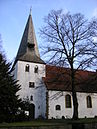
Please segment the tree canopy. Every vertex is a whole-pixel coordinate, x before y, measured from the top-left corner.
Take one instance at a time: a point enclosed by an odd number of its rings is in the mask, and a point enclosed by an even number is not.
[[[40,29],[40,33],[42,37],[45,41],[47,43],[43,44],[43,48],[47,48],[45,50],[45,54],[49,54],[46,56],[48,56],[47,61],[49,58],[49,62],[52,64],[55,64],[63,66],[71,67],[73,63],[73,67],[76,69],[85,69],[93,64],[90,63],[93,61],[94,61],[94,55],[97,55],[96,51],[97,47],[97,45],[94,40],[95,37],[97,37],[97,22],[93,19],[90,21],[86,20],[83,14],[78,13],[73,15],[69,14],[71,13],[63,14],[62,10],[54,11],[53,9],[44,19],[44,26]]]
[[[18,97],[17,93],[20,89],[20,86],[14,78],[12,74],[11,73],[11,64],[9,63],[7,63],[7,61],[4,55],[0,52],[0,122],[11,122],[15,120],[15,116],[17,115],[18,109],[21,103],[21,99],[19,99],[19,95]]]

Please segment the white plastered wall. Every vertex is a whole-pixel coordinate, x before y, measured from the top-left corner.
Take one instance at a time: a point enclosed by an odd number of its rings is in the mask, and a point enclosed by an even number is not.
[[[46,89],[42,81],[42,77],[45,77],[45,65],[43,64],[34,63],[21,61],[18,61],[15,66],[14,74],[16,79],[19,80],[19,84],[21,85],[21,90],[17,93],[21,96],[19,97],[23,99],[29,98],[29,101],[31,96],[32,94],[33,98],[33,101],[30,101],[32,103],[35,105],[35,118],[37,118],[41,115],[43,117],[45,117],[46,107]],[[29,88],[29,82],[33,82],[35,83],[35,87],[33,88]],[[28,64],[30,67],[29,72],[25,72],[25,66]],[[34,69],[37,64],[38,68],[38,73],[34,73]]]
[[[63,115],[66,118],[72,118],[73,112],[73,101],[72,104],[72,108],[66,108],[65,101],[65,95],[69,94],[69,96],[70,94],[72,99],[72,94],[71,92],[59,91],[55,91],[49,90],[48,93],[48,108],[49,106],[48,113],[48,117],[49,119],[56,118],[60,119]],[[79,106],[78,107],[79,118],[81,118],[88,117],[88,118],[97,116],[97,93],[85,93],[77,92],[77,97]],[[86,98],[89,94],[90,95],[92,99],[92,108],[87,108],[87,105]],[[56,110],[55,107],[56,105],[60,105],[61,106],[61,110]]]

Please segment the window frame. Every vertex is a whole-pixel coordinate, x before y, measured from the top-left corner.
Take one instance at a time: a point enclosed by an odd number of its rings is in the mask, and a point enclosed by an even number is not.
[[[25,72],[29,72],[30,70],[30,65],[28,64],[26,64],[25,68]]]
[[[33,96],[31,94],[30,99],[30,101],[33,101]]]
[[[55,110],[60,111],[61,109],[61,105],[56,105],[55,108]]]
[[[89,94],[86,98],[87,108],[92,108],[92,99],[90,95]]]
[[[38,67],[37,64],[34,68],[34,73],[38,73]]]
[[[35,82],[29,82],[29,88],[34,88],[35,86]]]
[[[68,108],[72,108],[71,95],[67,94],[66,96],[65,94],[65,107]]]

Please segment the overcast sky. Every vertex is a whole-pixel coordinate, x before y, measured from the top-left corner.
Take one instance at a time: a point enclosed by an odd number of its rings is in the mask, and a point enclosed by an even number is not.
[[[90,18],[94,16],[97,17],[97,0],[0,0],[0,31],[3,47],[3,48],[5,51],[7,58],[11,61],[15,58],[20,42],[22,37],[27,20],[29,15],[31,5],[32,7],[32,17],[36,34],[38,45],[41,45],[41,40],[39,36],[39,27],[40,29],[42,25],[43,27],[43,19],[52,9],[56,10],[63,9],[65,13],[69,11],[71,14],[77,13],[81,13],[85,15],[85,17],[89,19]]]

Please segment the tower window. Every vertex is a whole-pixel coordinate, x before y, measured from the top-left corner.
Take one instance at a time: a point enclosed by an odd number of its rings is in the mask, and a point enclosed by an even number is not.
[[[33,100],[33,96],[31,94],[30,99],[32,102]]]
[[[35,44],[29,43],[28,42],[28,47],[30,50],[34,50]]]
[[[34,69],[34,73],[38,73],[38,66],[36,65]]]
[[[29,69],[30,67],[28,63],[25,67],[25,72],[29,72]]]
[[[61,106],[60,105],[56,105],[55,109],[56,107],[56,110],[61,110]]]
[[[87,108],[92,108],[92,100],[90,96],[87,96],[86,98],[87,104]]]
[[[66,95],[65,98],[66,109],[67,108],[71,108],[71,96],[70,95]]]
[[[34,88],[35,87],[35,83],[33,82],[29,82],[29,88]]]
[[[35,44],[29,43],[28,44],[29,49],[30,48],[34,48]]]

